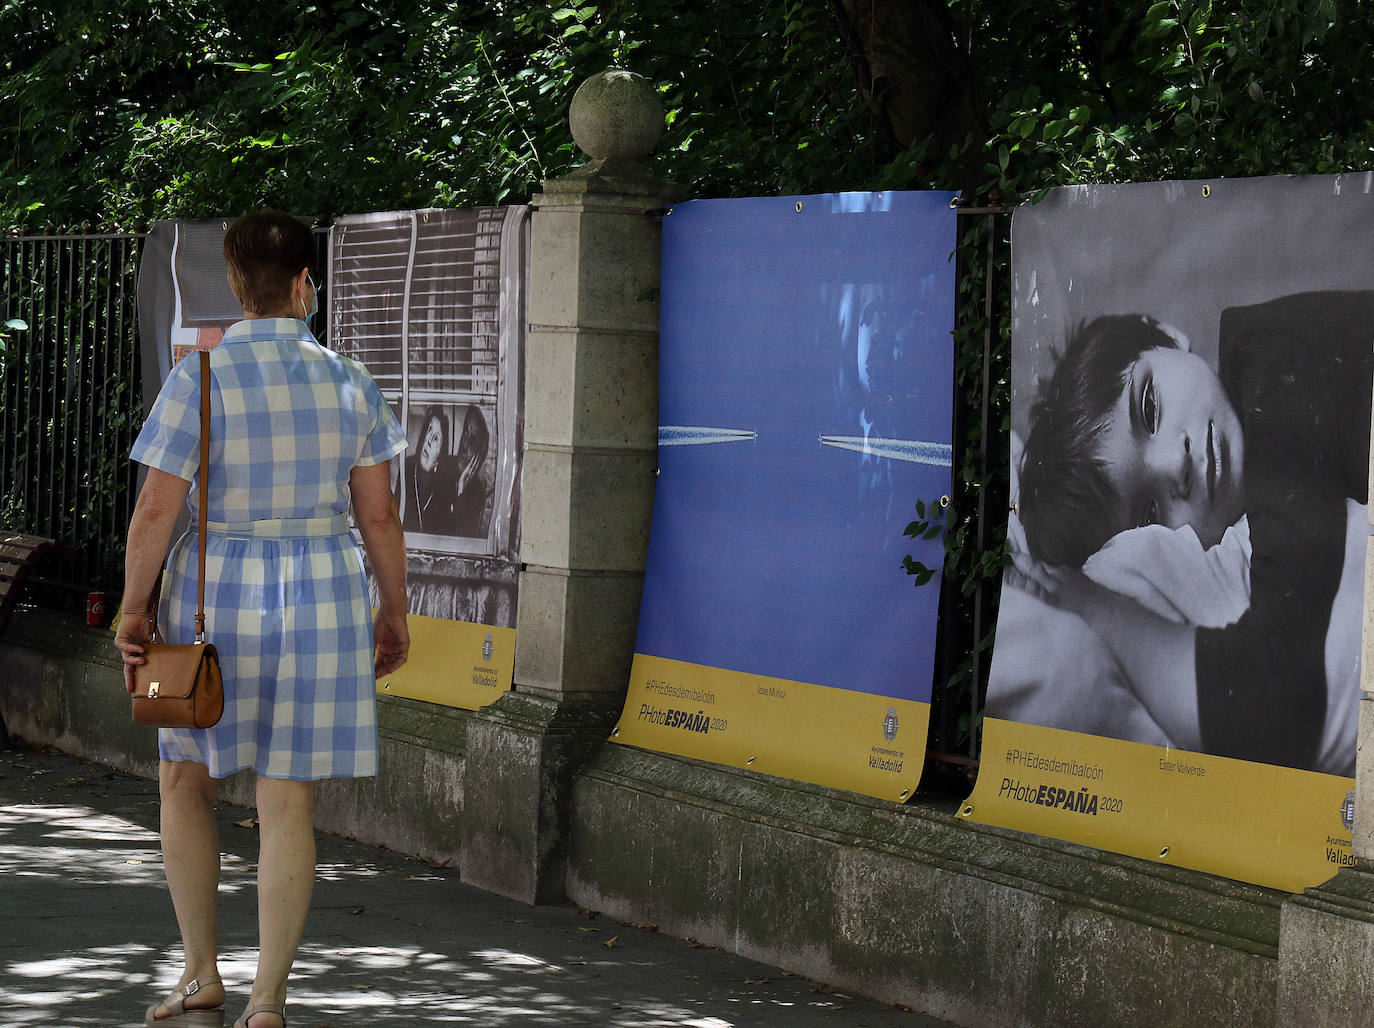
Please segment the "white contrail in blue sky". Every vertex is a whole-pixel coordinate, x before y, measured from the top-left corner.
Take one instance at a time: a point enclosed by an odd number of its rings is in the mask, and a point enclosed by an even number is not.
[[[952,466],[952,446],[948,444],[913,440],[822,435],[818,438],[821,445],[897,460],[947,467]]]
[[[748,441],[757,439],[757,432],[750,430],[687,426],[666,426],[660,425],[658,431],[658,446],[695,445]]]

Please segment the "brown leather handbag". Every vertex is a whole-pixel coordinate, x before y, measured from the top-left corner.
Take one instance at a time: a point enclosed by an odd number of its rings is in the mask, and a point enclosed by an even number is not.
[[[134,668],[133,717],[136,722],[151,727],[188,728],[207,728],[217,723],[222,715],[224,702],[221,671],[215,646],[205,641],[204,593],[205,585],[206,514],[208,490],[210,376],[208,351],[201,351],[201,436],[200,443],[198,551],[198,604],[196,618],[196,641],[190,644],[170,645],[162,642],[156,619],[157,602],[154,602],[152,641],[144,646],[145,664]]]

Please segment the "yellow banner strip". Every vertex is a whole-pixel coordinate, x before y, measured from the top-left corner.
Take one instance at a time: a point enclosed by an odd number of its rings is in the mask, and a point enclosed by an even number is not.
[[[926,747],[929,713],[928,704],[635,654],[625,709],[611,738],[630,745],[900,801],[911,798],[919,781]]]
[[[491,703],[512,687],[516,629],[496,627],[411,614],[407,620],[411,641],[411,655],[406,664],[396,672],[378,681],[378,694],[401,696],[459,708],[474,710]]]
[[[981,768],[974,792],[961,808],[959,815],[981,823],[1029,832],[1292,892],[1317,885],[1352,863],[1353,779],[1000,720],[985,718]]]

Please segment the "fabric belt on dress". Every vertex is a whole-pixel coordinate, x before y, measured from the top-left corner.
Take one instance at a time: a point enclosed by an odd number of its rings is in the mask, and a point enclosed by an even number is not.
[[[340,535],[349,533],[348,517],[344,514],[337,514],[330,517],[274,519],[229,523],[208,521],[206,526],[209,533],[231,537],[250,538],[319,538]]]

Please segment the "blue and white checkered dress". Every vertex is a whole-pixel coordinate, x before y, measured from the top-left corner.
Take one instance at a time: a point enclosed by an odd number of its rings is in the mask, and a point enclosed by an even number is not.
[[[262,318],[234,324],[210,355],[212,387],[205,610],[207,639],[218,649],[225,681],[225,711],[220,723],[206,730],[159,729],[159,752],[164,761],[201,761],[217,779],[247,767],[266,777],[306,780],[375,775],[378,750],[370,604],[359,552],[347,525],[348,481],[352,467],[382,463],[406,449],[405,433],[364,366],[319,346],[302,321]],[[199,472],[200,364],[196,355],[177,364],[165,383],[131,453],[132,459],[193,482]],[[189,491],[193,527],[175,543],[168,558],[159,621],[168,642],[193,642],[197,584],[196,487]]]

